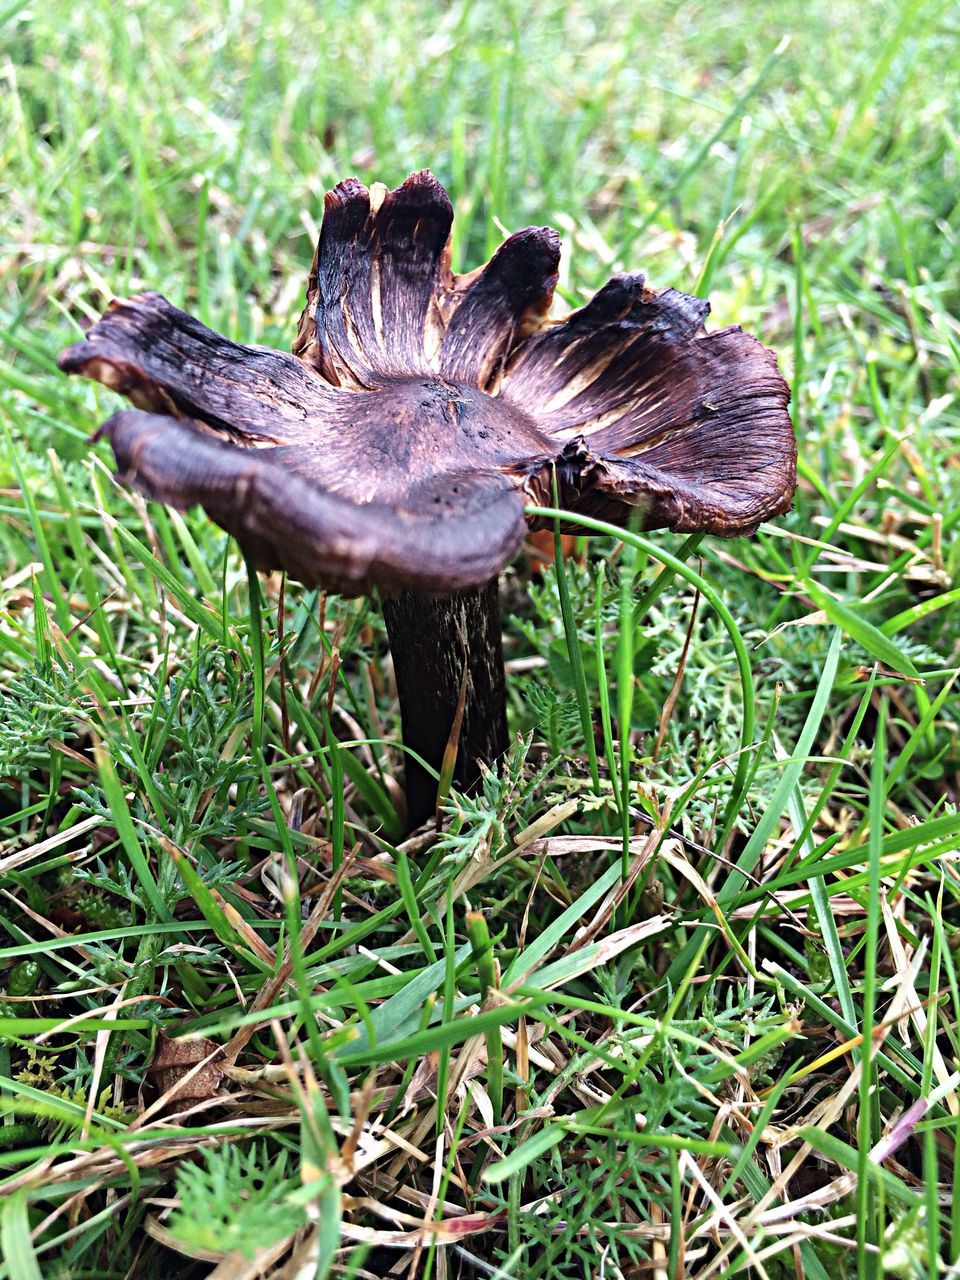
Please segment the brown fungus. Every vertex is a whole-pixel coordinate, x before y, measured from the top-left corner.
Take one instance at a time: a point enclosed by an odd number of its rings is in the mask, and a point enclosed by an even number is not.
[[[586,305],[558,322],[547,318],[557,278],[559,239],[551,228],[526,228],[507,238],[485,267],[463,276],[448,268],[453,209],[440,183],[424,170],[391,191],[347,179],[326,195],[322,227],[293,353],[235,344],[152,292],[112,303],[86,337],[61,355],[60,368],[98,380],[134,403],[103,424],[123,479],[150,497],[181,509],[200,504],[256,564],[347,595],[381,591],[396,673],[405,744],[438,769],[465,688],[455,780],[466,788],[508,746],[496,576],[517,552],[527,527],[525,504],[552,504],[554,476],[561,507],[622,524],[737,537],[790,508],[795,485],[796,445],[787,407],[790,394],[772,353],[737,327],[706,333],[707,302],[669,289],[651,290],[640,273],[615,275]],[[410,822],[415,825],[432,813],[437,783],[408,757],[406,781]]]

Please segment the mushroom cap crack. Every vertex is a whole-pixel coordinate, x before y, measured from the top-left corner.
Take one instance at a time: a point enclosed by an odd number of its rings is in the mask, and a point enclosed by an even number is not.
[[[563,507],[618,522],[735,536],[790,508],[796,481],[796,444],[787,408],[790,393],[771,352],[737,328],[705,333],[706,303],[669,289],[653,292],[639,273],[614,276],[587,305],[558,322],[547,319],[557,277],[560,241],[550,228],[527,228],[509,237],[484,268],[460,277],[449,271],[450,203],[440,184],[424,170],[391,191],[347,179],[329,193],[293,354],[233,343],[153,292],[113,303],[82,341],[63,352],[59,364],[124,394],[135,407],[117,412],[99,431],[110,440],[122,477],[151,497],[180,508],[200,504],[262,568],[282,568],[301,581],[357,595],[373,588],[449,592],[488,581],[515,555],[525,532],[525,502],[552,502],[554,478]]]

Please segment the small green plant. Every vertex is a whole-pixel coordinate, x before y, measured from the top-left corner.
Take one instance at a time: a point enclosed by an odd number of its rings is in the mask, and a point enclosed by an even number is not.
[[[511,1274],[562,1280],[576,1280],[595,1274],[597,1257],[605,1258],[610,1274],[629,1274],[631,1268],[642,1264],[647,1248],[632,1224],[650,1222],[651,1206],[669,1206],[669,1184],[652,1162],[639,1156],[635,1148],[618,1146],[614,1139],[586,1137],[565,1155],[560,1169],[558,1159],[543,1161],[544,1186],[557,1186],[559,1172],[563,1188],[560,1194],[535,1201],[524,1218],[526,1251],[523,1266]]]
[[[50,745],[52,741],[66,742],[76,737],[82,713],[78,704],[82,693],[79,680],[59,663],[38,661],[33,667],[20,671],[0,694],[0,777],[24,778],[35,767],[47,768],[50,760]]]
[[[263,1144],[253,1144],[245,1152],[239,1145],[226,1144],[205,1152],[201,1162],[181,1164],[176,1183],[179,1206],[170,1217],[169,1228],[174,1237],[185,1245],[203,1249],[227,1252],[237,1250],[248,1258],[296,1231],[306,1221],[304,1210],[290,1198],[299,1185],[299,1180],[291,1172],[289,1153],[283,1151],[278,1158]]]

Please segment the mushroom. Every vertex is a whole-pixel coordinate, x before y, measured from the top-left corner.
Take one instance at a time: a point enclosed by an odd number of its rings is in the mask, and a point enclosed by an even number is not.
[[[329,192],[293,353],[233,343],[153,292],[115,301],[81,341],[61,354],[60,368],[95,379],[133,402],[99,428],[112,447],[122,479],[152,498],[179,508],[200,505],[264,569],[282,569],[298,581],[351,595],[380,591],[392,651],[405,745],[438,771],[460,712],[455,782],[467,788],[508,747],[497,575],[518,551],[526,529],[525,504],[551,503],[555,487],[561,507],[623,524],[737,537],[789,508],[795,487],[796,444],[787,408],[790,393],[772,353],[737,327],[705,333],[709,303],[670,289],[652,290],[641,273],[616,274],[587,304],[559,321],[548,319],[560,256],[559,236],[549,227],[529,227],[508,237],[484,267],[463,276],[449,270],[452,205],[438,180],[423,170],[392,190],[348,178]],[[436,803],[436,778],[407,756],[406,789],[411,826],[430,816]]]

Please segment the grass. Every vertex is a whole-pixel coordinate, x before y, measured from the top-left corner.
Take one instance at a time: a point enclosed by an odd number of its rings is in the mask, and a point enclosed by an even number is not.
[[[939,1277],[960,1261],[958,661],[960,629],[957,18],[949,3],[588,3],[298,6],[228,4],[0,5],[0,722],[0,1276],[382,1276]],[[113,295],[155,287],[238,340],[290,345],[325,189],[347,173],[393,183],[426,164],[447,184],[457,209],[455,267],[476,266],[510,228],[552,222],[563,234],[562,299],[575,306],[621,267],[712,298],[714,324],[738,322],[777,349],[792,386],[802,479],[794,512],[745,541],[590,533],[586,555],[532,575],[522,561],[503,579],[514,751],[478,797],[452,797],[441,837],[404,840],[396,812],[398,718],[376,602],[327,599],[271,577],[255,593],[239,551],[201,515],[167,512],[118,487],[89,436],[116,398],[58,375],[54,359]]]

